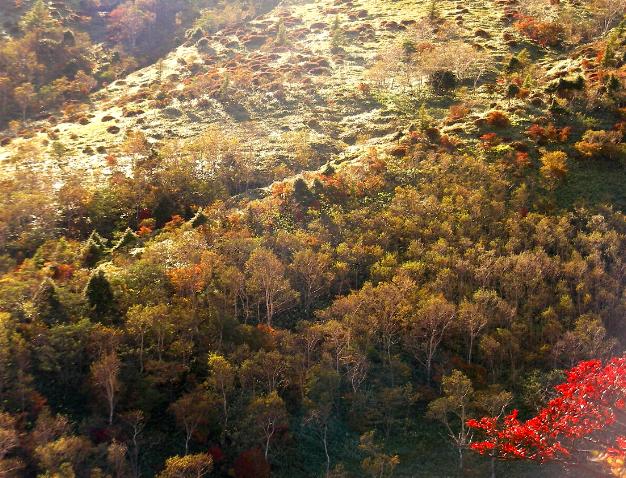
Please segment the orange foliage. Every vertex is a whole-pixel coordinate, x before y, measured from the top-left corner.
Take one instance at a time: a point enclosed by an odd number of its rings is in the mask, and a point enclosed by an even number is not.
[[[166,223],[164,227],[166,230],[170,230],[175,229],[179,227],[184,223],[184,219],[179,215],[173,215],[170,221]]]
[[[168,272],[168,276],[170,280],[179,293],[183,295],[192,295],[201,292],[206,285],[206,283],[204,271],[201,265],[196,264],[180,268],[173,269]]]
[[[470,108],[463,103],[455,104],[450,106],[448,115],[445,122],[453,123],[458,121],[466,117],[470,112]]]
[[[53,276],[54,280],[63,281],[67,281],[72,277],[75,270],[75,266],[68,264],[59,264],[54,267],[54,272]]]
[[[518,15],[518,19],[514,25],[515,29],[523,35],[544,47],[556,47],[562,43],[565,31],[562,24],[555,22],[546,22],[538,20],[530,16]]]
[[[500,137],[496,133],[490,132],[492,133],[487,133],[482,135],[480,138],[481,142],[482,140],[482,145],[487,148],[493,147],[499,145],[502,141]]]
[[[529,167],[532,163],[529,154],[525,152],[517,151],[515,154],[514,161],[516,165],[522,168],[524,168]]]
[[[137,234],[141,237],[145,237],[150,235],[153,231],[150,227],[145,226],[141,226],[137,232]]]
[[[272,196],[277,197],[285,197],[286,194],[288,190],[288,186],[286,182],[280,182],[273,185],[272,186]]]
[[[504,128],[509,127],[511,123],[509,118],[507,114],[501,111],[492,111],[487,114],[486,120],[487,124],[495,128]]]
[[[535,124],[531,125],[526,131],[526,134],[538,144],[553,143],[563,143],[568,140],[571,132],[571,127],[558,128],[554,126],[554,124],[550,123],[545,127]]]

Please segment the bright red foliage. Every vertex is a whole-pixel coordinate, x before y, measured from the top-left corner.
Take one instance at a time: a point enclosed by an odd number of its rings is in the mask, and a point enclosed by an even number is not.
[[[526,15],[517,15],[517,20],[514,25],[515,29],[528,38],[536,42],[543,47],[554,47],[558,46],[562,43],[565,32],[563,25],[561,23],[552,21],[545,22]]]
[[[545,127],[535,124],[531,125],[526,131],[526,134],[532,139],[539,144],[545,144],[550,142],[557,143],[563,143],[567,141],[571,132],[571,127],[558,128],[554,124],[550,123]]]
[[[558,396],[552,400],[534,417],[526,421],[519,421],[517,409],[501,421],[496,416],[467,421],[468,426],[481,431],[486,435],[486,440],[472,444],[470,448],[479,453],[504,459],[523,459],[541,461],[560,460],[567,463],[577,463],[579,451],[592,450],[605,457],[625,456],[626,448],[626,410],[625,406],[626,392],[626,357],[613,359],[604,365],[599,359],[582,362],[567,372],[567,381],[555,387]],[[608,463],[608,458],[595,460]]]

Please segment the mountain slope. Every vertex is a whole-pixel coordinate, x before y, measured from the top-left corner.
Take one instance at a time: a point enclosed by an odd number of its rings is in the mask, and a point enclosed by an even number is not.
[[[376,1],[342,2],[325,0],[302,4],[284,4],[246,24],[227,28],[207,38],[194,38],[168,55],[162,62],[137,71],[94,94],[87,111],[73,112],[71,121],[56,114],[51,120],[33,123],[34,137],[14,140],[0,149],[0,163],[4,172],[19,166],[61,176],[66,169],[95,173],[108,171],[106,157],[113,154],[123,163],[124,157],[117,149],[128,131],[143,131],[152,144],[172,138],[192,138],[214,124],[245,139],[257,162],[289,160],[293,153],[287,132],[303,130],[320,163],[332,158],[355,157],[385,137],[407,127],[382,104],[357,89],[379,52],[399,41],[426,13],[427,5],[406,1],[389,3]],[[442,17],[463,25],[462,36],[504,58],[506,43],[475,35],[476,31],[498,30],[501,22],[500,10],[487,2],[465,8],[454,2],[442,2]],[[52,159],[50,144],[57,140],[68,150],[67,159],[57,165],[54,161],[33,162],[28,160],[15,164],[11,157],[28,143]],[[319,19],[336,18],[342,38],[342,45],[332,54],[333,25]]]

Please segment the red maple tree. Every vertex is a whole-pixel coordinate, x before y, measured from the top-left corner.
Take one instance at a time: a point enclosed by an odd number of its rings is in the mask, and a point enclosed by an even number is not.
[[[584,361],[568,371],[566,381],[555,387],[556,396],[533,417],[525,421],[519,421],[517,409],[502,419],[498,417],[487,417],[469,420],[467,425],[485,434],[485,440],[470,444],[470,448],[481,454],[501,459],[515,459],[532,460],[540,462],[559,461],[569,468],[584,467],[589,475],[606,476],[606,471],[618,477],[626,477],[626,357],[618,357],[604,364],[599,360]],[[601,468],[594,472],[593,463]]]

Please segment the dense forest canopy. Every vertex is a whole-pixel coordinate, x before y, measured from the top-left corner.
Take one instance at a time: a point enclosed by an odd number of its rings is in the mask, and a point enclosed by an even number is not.
[[[626,29],[624,0],[481,1],[471,5],[450,0],[396,1],[347,0],[218,2],[213,0],[15,1],[0,3],[0,192],[0,477],[263,477],[626,476],[625,354],[626,338]]]

